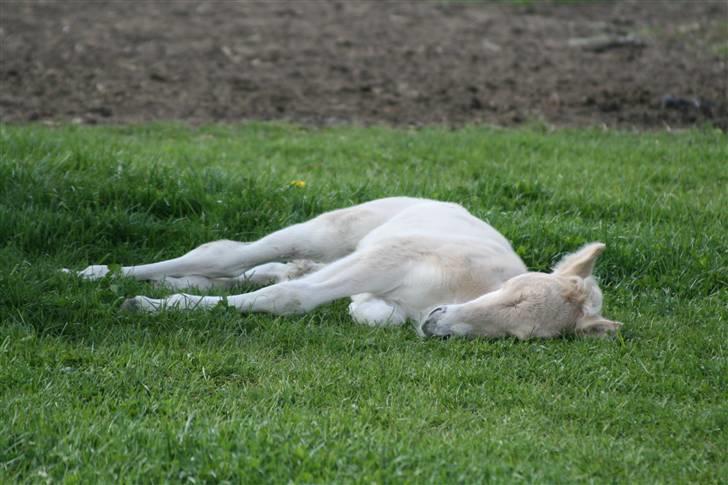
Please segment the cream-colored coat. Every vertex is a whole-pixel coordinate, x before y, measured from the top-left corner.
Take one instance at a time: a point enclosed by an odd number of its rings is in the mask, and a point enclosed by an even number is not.
[[[606,246],[593,242],[565,259],[549,274],[529,272],[510,244],[498,231],[457,204],[396,196],[322,214],[310,221],[280,230],[250,244],[224,240],[205,244],[178,258],[151,264],[123,267],[122,274],[136,279],[157,281],[173,288],[194,287],[206,289],[218,286],[229,287],[241,281],[272,285],[253,292],[227,297],[175,294],[161,300],[140,296],[125,301],[125,309],[154,312],[167,308],[187,309],[211,307],[224,300],[242,312],[301,313],[338,298],[351,297],[350,313],[357,322],[373,325],[401,324],[408,320],[416,322],[416,331],[423,336],[465,335],[490,337],[513,336],[522,339],[533,337],[552,337],[568,333],[603,335],[615,331],[621,324],[601,317],[602,295],[591,273],[596,259]],[[81,277],[94,279],[104,277],[109,271],[107,266],[93,265],[78,273]]]

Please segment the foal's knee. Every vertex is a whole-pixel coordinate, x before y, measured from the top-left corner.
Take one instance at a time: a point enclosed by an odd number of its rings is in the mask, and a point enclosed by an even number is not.
[[[246,244],[244,243],[223,239],[205,243],[188,252],[185,256],[198,256],[213,257],[228,254],[232,251],[236,250],[241,246]]]
[[[218,240],[203,244],[185,254],[183,257],[186,263],[193,266],[192,271],[197,271],[206,276],[219,277],[233,277],[239,274],[235,266],[239,258],[237,254],[242,246],[247,244],[229,240]]]

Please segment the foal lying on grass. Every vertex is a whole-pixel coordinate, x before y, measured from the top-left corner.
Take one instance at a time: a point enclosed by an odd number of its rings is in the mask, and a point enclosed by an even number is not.
[[[352,297],[349,311],[355,321],[371,325],[399,325],[410,319],[419,322],[415,328],[420,336],[514,336],[520,339],[576,334],[602,336],[616,331],[622,324],[601,317],[602,294],[592,274],[596,259],[606,245],[594,242],[565,257],[550,274],[530,272],[501,233],[457,204],[415,198],[397,197],[381,199],[323,214],[307,222],[288,227],[249,244],[224,240],[207,243],[180,257],[156,263],[121,268],[122,274],[136,279],[156,281],[177,289],[187,287],[201,288],[230,287],[241,281],[272,285],[253,292],[227,297],[174,294],[162,300],[139,296],[126,300],[124,309],[153,312],[167,308],[188,309],[212,307],[225,300],[241,312],[304,313],[320,305],[344,297]],[[99,279],[109,272],[108,266],[95,265],[77,273],[84,278]]]

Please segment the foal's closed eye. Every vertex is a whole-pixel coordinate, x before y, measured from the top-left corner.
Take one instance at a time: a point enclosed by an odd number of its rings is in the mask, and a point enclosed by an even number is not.
[[[584,281],[581,277],[573,276],[567,278],[563,285],[564,287],[562,295],[567,302],[580,305],[586,301],[587,293]]]

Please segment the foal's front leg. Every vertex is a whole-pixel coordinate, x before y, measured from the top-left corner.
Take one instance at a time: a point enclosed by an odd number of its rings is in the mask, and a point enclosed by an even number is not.
[[[121,308],[128,310],[154,312],[166,309],[175,309],[186,310],[211,308],[224,301],[244,313],[263,312],[284,315],[304,313],[320,305],[341,298],[363,293],[382,295],[399,286],[407,271],[406,265],[392,265],[384,269],[377,266],[378,256],[366,251],[358,251],[302,278],[283,282],[253,292],[226,297],[212,296],[200,296],[181,293],[160,299],[138,296],[127,300]]]
[[[156,299],[144,296],[139,296],[128,299],[122,305],[122,310],[149,312],[156,312],[168,309],[183,310],[208,309],[226,301],[228,305],[232,306],[244,313],[263,312],[286,315],[306,312],[319,304],[320,295],[313,294],[311,286],[295,284],[291,281],[270,286],[254,292],[227,297],[215,296],[204,296],[182,293],[174,294],[164,298]],[[327,295],[324,299],[329,301],[336,298]]]

